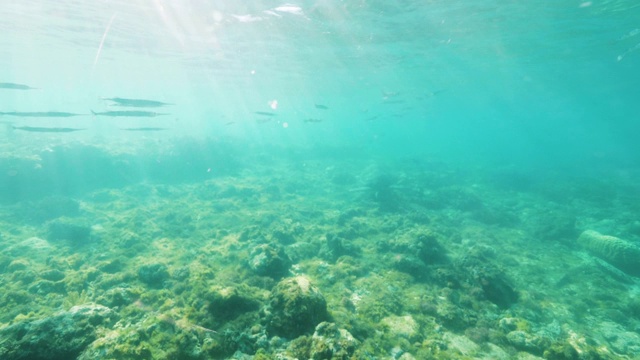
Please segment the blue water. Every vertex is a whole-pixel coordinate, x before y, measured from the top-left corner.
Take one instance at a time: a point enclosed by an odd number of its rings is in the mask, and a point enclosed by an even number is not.
[[[100,324],[114,335],[103,343],[89,341],[81,349],[59,349],[60,358],[108,356],[151,358],[237,358],[281,355],[295,348],[295,335],[256,308],[273,308],[277,282],[307,275],[326,297],[332,322],[356,336],[355,358],[437,358],[523,356],[552,359],[635,358],[640,350],[640,287],[636,272],[578,237],[588,230],[615,237],[633,254],[640,245],[638,173],[640,166],[640,2],[629,0],[576,1],[308,0],[285,3],[277,1],[27,0],[0,4],[0,215],[0,285],[8,289],[0,301],[0,355],[22,358],[3,344],[18,344],[11,334],[22,322],[49,319],[74,304],[104,304],[132,329],[171,326],[175,334],[190,334],[202,352],[170,356],[158,350],[165,340],[156,334],[135,345],[122,326]],[[246,266],[276,242],[291,262],[273,276]],[[216,303],[233,287],[241,303],[224,305],[243,320],[216,314]],[[114,98],[153,100],[167,104],[157,107],[119,107]],[[148,116],[113,116],[115,111],[146,111]],[[297,339],[299,345],[318,330],[315,323]],[[247,340],[221,340],[209,328]],[[414,321],[421,329],[407,336],[404,332]],[[52,112],[73,113],[70,117],[52,116]],[[173,340],[167,349],[186,345]],[[125,293],[117,302],[114,288]]]
[[[0,24],[0,78],[7,82],[24,83],[42,89],[26,93],[2,91],[3,111],[70,111],[84,113],[105,108],[103,97],[151,98],[174,103],[171,119],[162,119],[178,135],[231,137],[248,141],[299,145],[327,143],[359,145],[384,154],[426,153],[460,160],[558,164],[595,161],[637,163],[637,109],[635,105],[639,58],[638,5],[631,1],[558,2],[540,5],[492,2],[403,2],[391,5],[382,1],[352,2],[312,1],[288,5],[270,1],[214,4],[195,1],[184,3],[107,1],[98,3],[30,1],[5,5]],[[255,123],[255,111],[270,111],[273,100],[277,101],[277,121],[262,127]],[[109,125],[89,127],[103,136],[111,130]],[[323,123],[303,123],[304,119],[317,119]],[[326,105],[330,110],[315,109],[314,104]]]

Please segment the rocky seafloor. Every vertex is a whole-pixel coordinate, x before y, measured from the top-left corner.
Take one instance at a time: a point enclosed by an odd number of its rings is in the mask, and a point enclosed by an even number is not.
[[[464,169],[428,160],[385,161],[354,157],[280,158],[264,155],[220,176],[188,182],[138,181],[121,186],[90,189],[78,194],[49,195],[5,203],[0,209],[0,359],[566,359],[640,359],[640,290],[638,245],[640,240],[640,188],[629,171],[602,177],[490,168]]]

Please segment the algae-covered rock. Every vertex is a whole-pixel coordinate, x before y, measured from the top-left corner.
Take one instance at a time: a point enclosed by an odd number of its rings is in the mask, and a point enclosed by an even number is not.
[[[89,243],[91,239],[91,226],[81,219],[74,219],[66,217],[62,217],[48,222],[48,234],[47,239],[50,241],[61,241],[65,240],[75,245],[83,245]]]
[[[390,316],[383,318],[381,322],[389,328],[389,332],[397,336],[405,338],[409,340],[415,339],[418,334],[419,330],[419,326],[418,324],[411,315],[407,315],[403,316]]]
[[[316,328],[311,340],[311,344],[309,358],[315,360],[322,360],[326,359],[339,360],[347,360],[351,358],[359,343],[347,330],[338,328],[335,323],[325,322],[321,322]]]
[[[592,230],[586,230],[578,237],[578,243],[586,249],[589,253],[602,259],[631,275],[640,276],[640,248],[629,242],[613,236],[604,235]]]
[[[73,307],[71,309],[40,320],[18,322],[0,330],[0,358],[16,360],[59,360],[74,359],[91,343],[96,339],[96,327],[107,326],[115,320],[116,314],[108,308],[100,305],[87,304]]]
[[[232,287],[228,287],[217,289],[209,295],[209,310],[216,320],[222,322],[231,320],[244,313],[257,310],[261,304],[255,299],[253,299],[249,293],[247,288],[242,286],[237,288]]]
[[[326,300],[317,287],[313,286],[307,278],[303,276],[291,277],[279,282],[272,291],[270,298],[270,302],[267,317],[267,325],[268,331],[272,334],[287,338],[294,338],[312,331],[316,325],[323,321],[328,320],[329,316],[327,311]]]
[[[140,266],[138,270],[138,276],[141,281],[152,287],[157,288],[161,288],[166,280],[168,280],[170,276],[166,265],[159,263],[153,263]]]
[[[290,259],[282,246],[275,244],[261,244],[254,247],[251,252],[249,262],[249,266],[257,275],[268,276],[278,279],[287,274],[291,263]]]
[[[321,247],[320,252],[321,257],[330,261],[336,261],[340,257],[346,255],[354,256],[358,256],[361,250],[351,242],[344,238],[338,235],[331,233],[326,235],[326,243]]]

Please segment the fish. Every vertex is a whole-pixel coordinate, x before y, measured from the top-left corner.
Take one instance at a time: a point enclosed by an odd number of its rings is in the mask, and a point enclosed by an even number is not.
[[[0,89],[20,90],[29,90],[36,89],[38,88],[34,88],[27,85],[12,83],[6,83],[0,82]]]
[[[226,123],[223,125],[228,126],[236,123],[235,122],[235,121],[231,121]]]
[[[66,133],[79,131],[86,130],[83,128],[76,128],[54,127],[39,127],[21,126],[15,127],[17,126],[13,126],[13,129],[18,130],[30,132],[62,133]]]
[[[48,112],[0,112],[0,116],[5,116],[28,117],[68,117],[81,116],[86,114],[79,114],[75,113],[63,112],[50,111]]]
[[[261,119],[256,119],[256,122],[259,124],[264,124],[269,122],[273,120],[270,118],[259,118]]]
[[[304,119],[303,122],[308,123],[318,123],[323,122],[323,119],[311,118],[306,118],[308,119]]]
[[[170,105],[175,105],[171,103],[167,103],[159,101],[143,99],[134,99],[115,97],[113,98],[102,98],[105,100],[113,102],[116,106],[133,107],[160,107]]]
[[[329,107],[325,105],[319,104],[314,104],[316,109],[327,110],[329,109]]]
[[[91,109],[92,114],[96,116],[122,117],[152,117],[166,115],[170,115],[167,113],[160,113],[148,111],[137,111],[133,110],[129,111],[130,110],[124,111],[114,111],[96,112]]]
[[[121,130],[128,131],[161,131],[168,130],[167,128],[155,127],[136,127],[132,128],[121,128]]]
[[[278,115],[272,112],[256,111],[255,114],[266,116],[276,116]]]

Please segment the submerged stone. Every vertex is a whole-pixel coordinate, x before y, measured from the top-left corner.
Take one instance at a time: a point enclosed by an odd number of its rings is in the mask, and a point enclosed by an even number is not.
[[[316,328],[312,337],[309,358],[315,360],[329,359],[342,360],[346,360],[351,359],[359,343],[347,330],[338,328],[336,324],[328,322],[321,322]]]
[[[272,291],[267,317],[267,328],[270,334],[279,336],[291,339],[311,332],[321,322],[329,319],[329,315],[327,311],[326,300],[317,287],[313,286],[307,277],[302,276],[285,279],[279,282]]]
[[[48,235],[47,237],[49,241],[68,241],[74,245],[84,245],[91,241],[91,227],[83,221],[77,219],[73,219],[65,217],[62,217],[57,219],[53,220],[48,223]]]
[[[215,318],[217,320],[223,322],[231,320],[246,312],[258,310],[260,303],[256,300],[249,296],[246,289],[242,287],[238,288],[226,287],[227,288],[218,289],[210,294],[208,307],[210,312]]]
[[[162,287],[165,281],[168,280],[170,276],[166,265],[160,263],[144,264],[138,270],[138,276],[141,281],[152,287],[158,288]]]
[[[40,320],[18,322],[0,330],[0,358],[16,360],[60,360],[75,359],[85,348],[97,338],[96,331],[99,326],[107,326],[115,320],[116,314],[110,309],[100,305],[89,304],[71,307],[71,309]]]
[[[585,230],[579,237],[577,241],[581,245],[591,254],[600,258],[630,275],[640,276],[640,247],[622,239],[612,236],[604,235],[592,230]]]
[[[281,245],[261,244],[253,248],[250,255],[249,266],[256,274],[275,278],[279,278],[287,274],[291,263],[290,259]]]
[[[415,338],[419,333],[419,325],[410,314],[405,316],[389,316],[382,319],[382,323],[389,328],[389,332],[397,336],[405,338],[409,340],[415,339]]]

